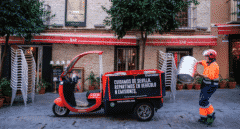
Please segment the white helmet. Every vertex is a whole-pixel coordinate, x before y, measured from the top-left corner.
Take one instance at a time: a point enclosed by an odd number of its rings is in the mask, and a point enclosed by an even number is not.
[[[217,54],[217,52],[216,51],[212,49],[208,49],[208,50],[203,51],[203,56],[208,56],[210,58],[216,58]]]

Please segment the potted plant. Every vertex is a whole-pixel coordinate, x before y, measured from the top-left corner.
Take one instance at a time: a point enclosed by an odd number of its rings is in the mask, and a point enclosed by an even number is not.
[[[1,86],[0,86],[2,89],[2,95],[3,95],[5,99],[4,103],[8,105],[11,103],[12,92],[12,88],[10,86],[10,81],[5,78],[2,78],[1,82],[0,83]]]
[[[220,80],[219,81],[219,87],[220,89],[224,89],[227,85],[228,79],[223,79],[221,75],[219,75]]]
[[[95,84],[97,80],[96,80],[95,75],[92,70],[91,72],[87,79],[85,80],[89,80],[89,90],[94,90],[95,87],[94,83]]]
[[[2,88],[0,84],[0,96],[2,96]]]
[[[0,96],[2,96],[2,86],[0,84]]]
[[[236,82],[234,78],[229,78],[228,85],[229,89],[234,89],[236,86]]]
[[[183,84],[179,81],[177,81],[177,87],[176,85],[177,90],[182,90],[183,88]]]
[[[43,79],[42,79],[40,83],[38,85],[40,89],[39,92],[39,94],[45,94],[45,89],[49,86],[51,86],[51,83],[47,82]]]
[[[0,109],[2,107],[4,102],[5,98],[0,98]]]
[[[42,83],[38,83],[38,89],[39,89],[38,93],[41,94],[45,94],[45,89],[43,87]]]
[[[195,85],[194,86],[196,90],[200,90],[201,88],[201,86],[203,78],[201,77],[197,77],[195,80]]]
[[[220,89],[224,89],[227,85],[228,79],[220,79],[219,84]]]
[[[187,83],[187,89],[190,90],[191,90],[194,84],[193,83],[189,83],[188,85]]]
[[[171,87],[170,86],[166,86],[168,87],[165,87],[166,91],[171,91]]]

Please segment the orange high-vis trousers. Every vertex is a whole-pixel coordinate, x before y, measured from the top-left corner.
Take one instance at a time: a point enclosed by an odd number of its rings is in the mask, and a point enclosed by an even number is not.
[[[210,106],[206,108],[204,108],[200,107],[199,109],[199,113],[201,117],[207,117],[207,115],[212,115],[214,113],[214,109],[212,105],[210,103]]]
[[[206,84],[203,82],[202,86],[203,84],[200,94],[199,103],[200,107],[199,109],[199,113],[202,117],[206,117],[207,115],[211,115],[214,111],[214,110],[213,106],[209,103],[209,100],[212,95],[216,90],[218,87],[218,85]]]

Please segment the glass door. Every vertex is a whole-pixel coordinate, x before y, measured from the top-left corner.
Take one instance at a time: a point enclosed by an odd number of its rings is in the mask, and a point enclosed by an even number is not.
[[[239,77],[240,76],[239,72],[240,74],[240,67],[239,69],[240,61],[240,39],[236,40],[238,39],[233,39],[229,46],[230,51],[229,56],[229,63],[230,77],[231,77],[235,78],[235,79],[238,85],[240,83],[239,79],[236,78]]]
[[[167,48],[166,52],[167,50],[167,53],[172,53],[174,55],[176,52],[177,54],[177,66],[179,66],[180,61],[182,57],[187,56],[192,56],[192,49],[181,49]]]
[[[116,54],[117,60],[116,58],[117,62],[117,71],[123,71],[132,70],[136,70],[137,68],[137,48],[117,48],[116,50],[117,52],[117,56]]]

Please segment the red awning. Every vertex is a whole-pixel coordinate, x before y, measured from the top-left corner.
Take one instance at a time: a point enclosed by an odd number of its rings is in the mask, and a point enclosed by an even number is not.
[[[69,33],[44,33],[42,34],[34,37],[31,41],[31,42],[40,43],[54,43],[75,44],[81,44],[102,45],[131,45],[135,46],[136,44],[136,37],[134,36],[125,36],[121,39],[119,40],[112,34],[99,34],[79,33],[75,34]],[[169,36],[155,35],[151,35],[153,36],[148,36],[148,39],[146,45],[157,46],[216,46],[217,44],[217,40],[216,36],[208,35],[203,35],[183,36]],[[23,38],[18,37],[14,36],[10,36],[9,43],[23,43]],[[3,38],[4,37],[0,38],[0,43],[5,43],[5,37]]]
[[[240,34],[240,25],[236,24],[216,24],[214,25],[218,27],[218,34]]]
[[[147,41],[146,45],[163,46],[216,46],[217,44],[217,36],[209,35],[194,35],[190,36],[149,36],[148,40]]]
[[[73,44],[83,44],[100,45],[136,45],[136,38],[132,36],[126,36],[122,39],[118,40],[114,35],[100,34],[80,34],[62,33],[44,33],[38,36],[34,36],[31,42],[40,43],[54,43]],[[23,38],[12,36],[10,36],[9,43],[23,43]],[[0,38],[0,43],[5,43],[5,39],[4,38]]]

